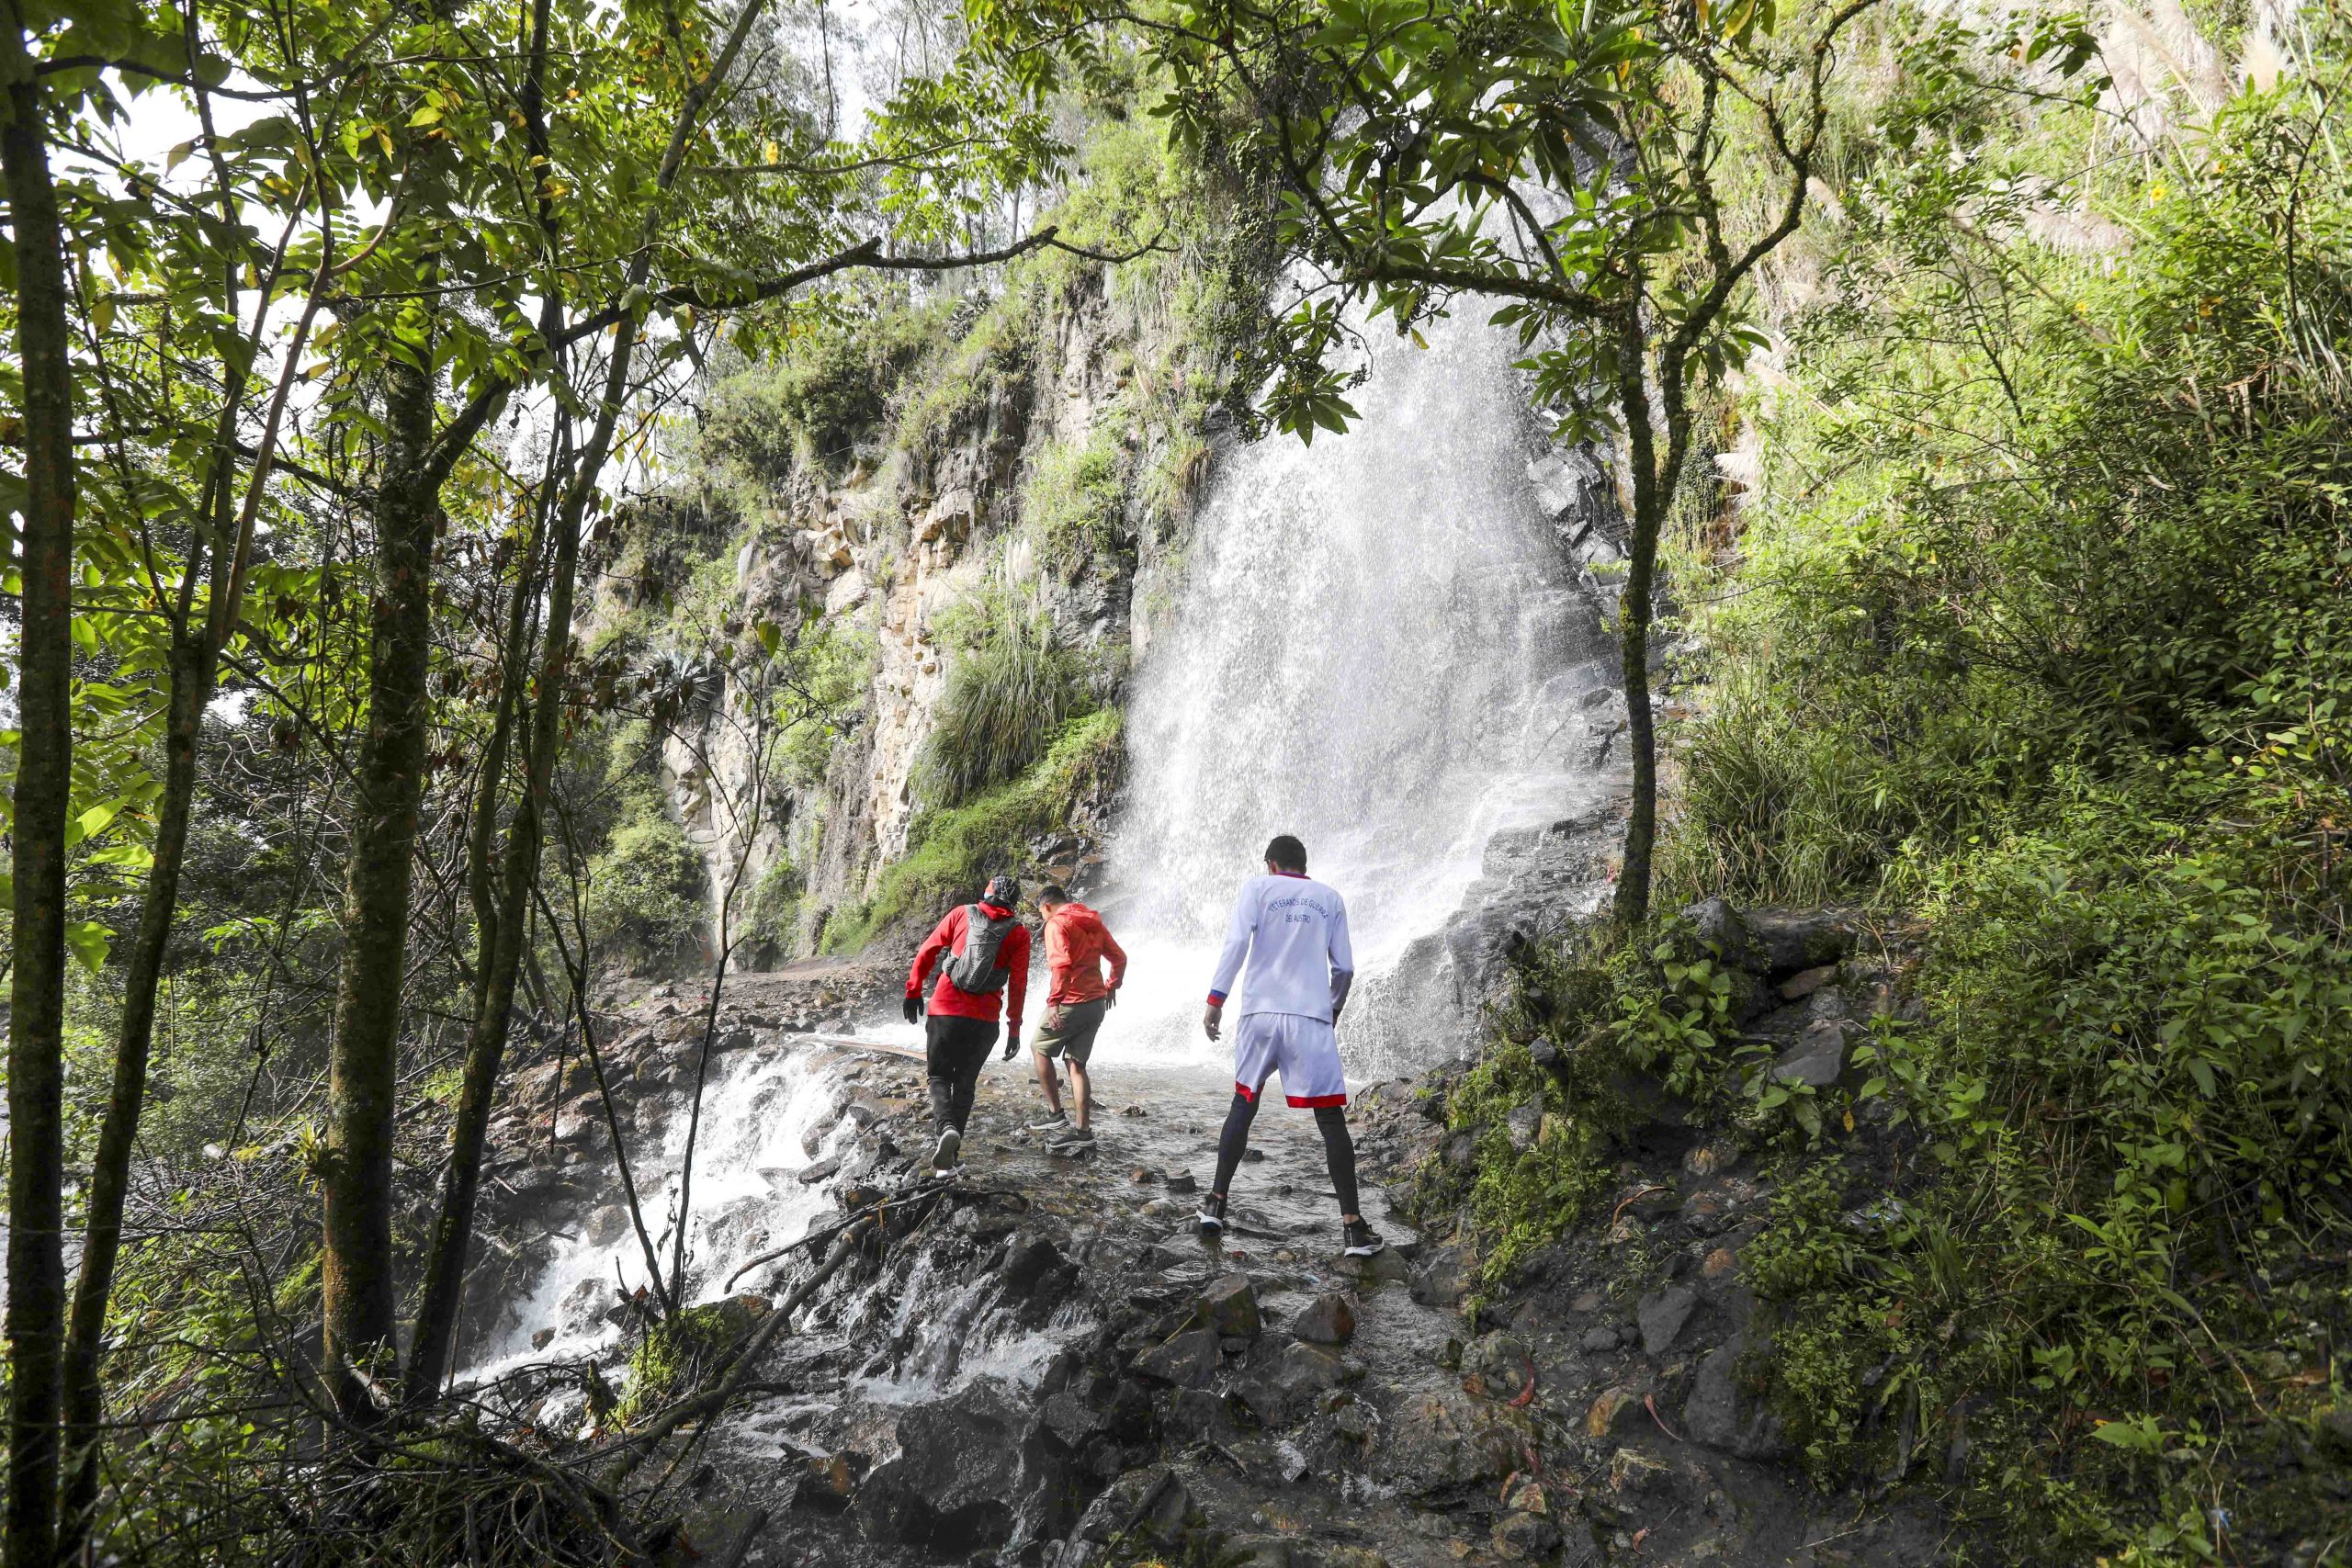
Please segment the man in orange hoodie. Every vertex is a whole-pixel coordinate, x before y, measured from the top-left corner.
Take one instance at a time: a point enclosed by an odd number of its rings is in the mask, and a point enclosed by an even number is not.
[[[1048,886],[1041,894],[1049,988],[1044,1022],[1032,1045],[1038,1080],[1048,1107],[1048,1116],[1029,1128],[1054,1142],[1091,1142],[1091,1096],[1088,1063],[1094,1039],[1124,978],[1126,957],[1095,910],[1075,900],[1059,886]],[[1065,1117],[1054,1065],[1057,1055],[1069,1064],[1075,1122]],[[1107,961],[1107,981],[1102,968]]]
[[[909,1023],[925,1017],[924,984],[935,964],[940,976],[929,997],[926,1038],[927,1078],[936,1140],[933,1158],[934,1172],[955,1169],[979,1075],[997,1036],[1001,1005],[1008,1026],[1004,1059],[1010,1062],[1017,1051],[1032,945],[1030,931],[1015,915],[1020,890],[1013,877],[993,877],[977,903],[950,910],[919,949],[908,976],[903,1011]]]

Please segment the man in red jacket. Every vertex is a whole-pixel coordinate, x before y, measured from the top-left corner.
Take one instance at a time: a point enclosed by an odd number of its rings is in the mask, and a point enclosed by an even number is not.
[[[1031,934],[1015,914],[1020,889],[1012,876],[991,878],[978,903],[951,909],[919,949],[908,976],[903,1013],[910,1023],[925,1017],[924,984],[935,964],[940,976],[929,997],[926,1038],[927,1079],[936,1141],[933,1159],[934,1171],[951,1171],[956,1164],[979,1073],[997,1037],[1001,1002],[1008,1027],[1003,1058],[1009,1062],[1017,1052],[1031,951]]]
[[[1028,1129],[1056,1142],[1091,1142],[1091,1093],[1088,1065],[1095,1037],[1124,978],[1126,957],[1097,913],[1055,885],[1041,892],[1049,989],[1043,1021],[1032,1047],[1039,1084],[1048,1106],[1048,1116]],[[1075,1122],[1065,1118],[1054,1065],[1057,1056],[1069,1065]]]

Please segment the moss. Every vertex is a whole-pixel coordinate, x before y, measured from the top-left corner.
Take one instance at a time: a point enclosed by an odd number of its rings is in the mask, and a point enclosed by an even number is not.
[[[742,1324],[742,1311],[730,1300],[689,1308],[650,1325],[629,1355],[628,1388],[615,1412],[618,1423],[626,1427],[648,1417],[695,1390],[717,1369],[736,1342]]]

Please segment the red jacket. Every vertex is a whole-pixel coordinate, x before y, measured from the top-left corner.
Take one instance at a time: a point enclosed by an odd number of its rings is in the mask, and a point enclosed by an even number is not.
[[[969,994],[954,984],[941,960],[944,954],[962,953],[967,924],[967,906],[958,905],[942,919],[918,951],[907,979],[906,996],[921,997],[924,982],[935,964],[941,971],[927,1005],[930,1012],[948,1016],[996,1021],[999,1017],[1000,993]],[[1031,934],[1025,925],[1016,923],[1002,940],[995,966],[1009,975],[1001,994],[1007,1021],[1016,1033],[1021,1024],[1032,945]],[[1009,916],[1012,911],[984,903],[981,908],[995,919]]]
[[[1049,986],[1047,1006],[1059,1007],[1100,999],[1121,986],[1127,958],[1095,910],[1073,900],[1056,908],[1046,920],[1045,941]],[[1102,972],[1102,962],[1107,958],[1110,967],[1107,985]]]

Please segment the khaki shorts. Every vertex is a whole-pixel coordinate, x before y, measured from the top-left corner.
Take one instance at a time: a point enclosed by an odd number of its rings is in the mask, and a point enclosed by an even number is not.
[[[1049,1058],[1063,1057],[1080,1067],[1086,1065],[1107,1009],[1107,998],[1065,1005],[1059,1007],[1060,1022],[1058,1027],[1042,1023],[1038,1033],[1032,1040],[1032,1050]],[[1046,1017],[1051,1020],[1056,1010],[1048,1008]]]

